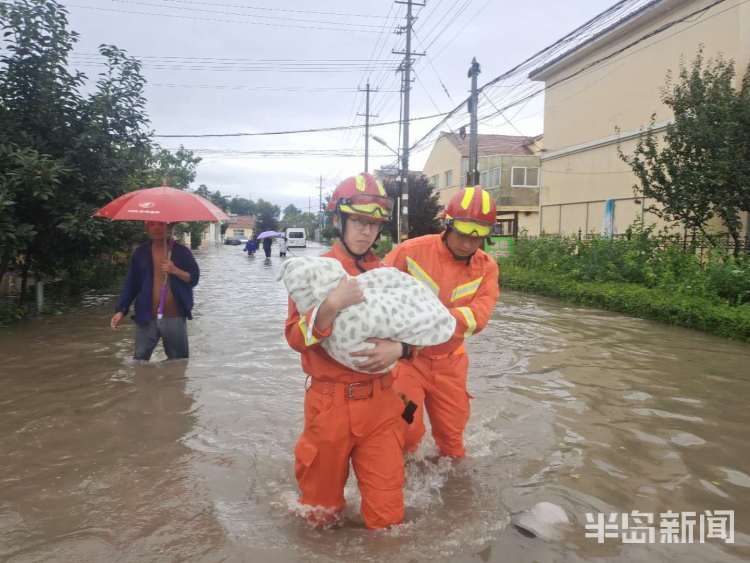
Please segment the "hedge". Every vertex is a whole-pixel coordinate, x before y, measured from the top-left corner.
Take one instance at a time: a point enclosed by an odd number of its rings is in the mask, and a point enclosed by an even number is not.
[[[710,333],[750,343],[750,305],[731,306],[695,296],[677,294],[656,288],[649,288],[638,284],[619,282],[582,282],[563,275],[542,271],[525,269],[509,263],[502,263],[501,268],[501,287],[557,298],[574,303],[622,313],[633,316],[704,331]]]

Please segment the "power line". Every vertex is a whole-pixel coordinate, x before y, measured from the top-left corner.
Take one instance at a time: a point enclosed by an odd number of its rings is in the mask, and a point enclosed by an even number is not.
[[[352,58],[312,59],[284,58],[275,59],[271,58],[257,58],[259,59],[245,58],[215,57],[194,57],[162,55],[137,55],[129,54],[129,56],[142,60],[173,61],[205,62],[228,63],[262,63],[275,64],[298,63],[302,64],[313,63],[317,64],[321,63],[334,64],[376,64],[390,63],[393,59],[356,59]],[[93,58],[98,59],[102,57],[102,54],[98,52],[74,52],[70,56],[82,58]]]
[[[211,17],[188,16],[177,14],[170,14],[146,12],[133,10],[128,10],[113,8],[107,8],[74,4],[67,4],[68,7],[78,8],[113,13],[120,13],[134,15],[164,17],[204,22],[227,23],[245,25],[257,25],[286,28],[314,30],[344,32],[350,33],[354,31],[361,33],[378,33],[374,30],[345,28],[341,27],[310,26],[276,23],[260,22],[247,20],[210,18]]]
[[[354,93],[359,91],[358,89],[346,87],[324,87],[314,88],[299,86],[280,87],[264,86],[230,85],[208,84],[188,84],[147,82],[145,86],[167,88],[192,89],[208,89],[273,92],[308,93],[339,92]],[[399,92],[399,90],[382,90],[379,92],[388,92],[392,93]]]
[[[455,16],[464,8],[468,6],[473,0],[465,0],[463,5],[458,2],[453,5],[449,5],[448,9],[444,12],[442,17],[437,22],[430,30],[424,34],[425,42],[428,42],[426,49],[431,45],[430,39],[433,34],[443,23],[456,7],[453,17],[449,18],[447,24],[443,30],[443,32],[451,25],[455,22],[456,18]],[[441,33],[437,32],[433,37],[439,37]]]
[[[573,73],[548,84],[516,101],[480,118],[480,122],[489,119],[508,109],[526,101],[596,66],[619,55],[637,45],[673,27],[709,10],[727,0],[716,0],[709,5],[696,10],[685,16],[671,21],[627,44],[621,48],[598,59]],[[529,66],[533,62],[537,62],[534,68],[540,68],[544,64],[537,60],[543,54],[550,53],[557,44],[552,44],[516,66],[488,82],[479,89],[481,91],[505,78],[509,77],[521,68]],[[444,124],[464,106],[465,101],[445,115],[446,116],[426,134],[415,143],[412,148],[415,148],[429,138]],[[572,33],[562,38],[558,43],[569,42]],[[599,15],[579,28],[590,27]],[[626,2],[621,2],[604,14],[609,14],[613,8],[621,8]],[[655,1],[651,1],[647,5],[639,7],[639,11],[653,5]],[[736,5],[746,3],[750,0],[743,0]]]
[[[466,20],[462,28],[455,33],[447,42],[443,44],[435,54],[434,58],[436,59],[446,50],[448,46],[452,44],[455,40],[466,28],[471,22],[476,21],[480,14],[488,7],[492,0],[487,0],[477,11],[473,16]]]
[[[262,132],[244,133],[229,133],[207,134],[162,134],[152,135],[156,138],[183,138],[236,137],[244,137],[267,136],[324,132],[337,131],[341,131],[349,129],[362,129],[365,125],[349,125],[345,126],[337,126],[322,128]],[[437,118],[444,115],[443,113],[410,118],[410,122]],[[368,124],[370,127],[376,127],[397,124],[401,122],[400,120]]]
[[[160,4],[156,4],[139,0],[111,0],[112,2],[146,7],[163,9],[178,8],[182,11],[222,15],[248,17],[274,21],[276,20],[318,24],[350,26],[356,28],[375,28],[379,27],[378,25],[343,22],[339,21],[321,20],[310,19],[285,16],[272,16],[242,13],[223,10],[212,10],[199,8],[177,7],[164,6]]]
[[[380,19],[384,17],[373,14],[366,14],[343,12],[319,11],[297,10],[293,9],[273,8],[255,6],[239,4],[225,4],[201,1],[181,0],[162,0],[165,2],[172,2],[184,4],[199,5],[216,6],[228,8],[239,8],[241,9],[274,12],[293,13],[320,15],[349,16],[355,17],[370,18]]]

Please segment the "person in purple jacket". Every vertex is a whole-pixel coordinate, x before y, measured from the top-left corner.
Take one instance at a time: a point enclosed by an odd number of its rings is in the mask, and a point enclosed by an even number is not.
[[[150,240],[137,247],[133,254],[127,275],[111,321],[111,328],[117,329],[134,301],[136,331],[134,359],[148,361],[161,338],[168,359],[189,358],[189,352],[186,319],[192,319],[193,297],[193,288],[199,283],[200,271],[191,251],[171,238],[172,225],[147,221],[145,225]],[[161,291],[165,274],[168,281],[163,304],[160,311]]]

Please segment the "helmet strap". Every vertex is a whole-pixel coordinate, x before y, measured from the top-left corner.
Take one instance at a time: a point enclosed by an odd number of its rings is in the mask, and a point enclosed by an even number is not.
[[[379,231],[378,235],[372,245],[364,253],[358,254],[353,251],[347,244],[345,240],[346,226],[347,214],[339,211],[338,215],[341,223],[341,233],[339,240],[346,250],[355,260],[355,264],[360,271],[364,273],[366,271],[361,264],[361,263],[379,239],[382,228]]]
[[[464,262],[468,265],[474,255],[475,255],[476,251],[471,254],[467,256],[460,256],[454,253],[450,247],[447,241],[447,237],[449,232],[453,230],[452,226],[449,224],[441,237],[444,245],[449,251],[453,257],[457,261]]]

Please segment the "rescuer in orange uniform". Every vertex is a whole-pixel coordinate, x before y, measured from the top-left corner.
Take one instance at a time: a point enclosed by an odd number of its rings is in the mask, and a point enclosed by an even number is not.
[[[317,524],[335,523],[344,507],[344,491],[351,459],[362,498],[361,512],[367,528],[381,528],[402,522],[404,513],[403,498],[403,434],[399,420],[405,406],[393,388],[393,377],[390,372],[372,373],[357,372],[337,362],[319,345],[331,333],[333,321],[340,310],[364,300],[364,295],[354,278],[344,278],[318,307],[300,314],[290,298],[285,330],[288,343],[301,354],[302,368],[309,377],[305,401],[304,429],[295,447],[295,474],[301,491],[300,502],[311,507],[308,519]],[[344,180],[336,189],[329,203],[329,211],[336,211],[334,220],[342,236],[325,256],[339,260],[348,274],[352,276],[383,265],[371,250],[391,212],[392,204],[382,186],[372,175],[364,173]],[[373,338],[375,349],[356,353],[363,361],[363,368],[372,370],[385,369],[402,356],[405,348],[401,343]]]
[[[460,458],[465,455],[463,433],[469,417],[470,409],[467,387],[468,360],[464,347],[464,339],[484,329],[492,313],[499,295],[498,266],[494,259],[481,250],[485,237],[489,235],[496,218],[496,205],[489,193],[479,187],[465,187],[451,199],[445,211],[445,230],[442,234],[428,235],[405,241],[394,249],[385,259],[385,264],[407,272],[428,286],[450,310],[457,322],[454,336],[447,343],[411,351],[410,358],[400,362],[395,369],[396,389],[418,405],[414,422],[406,427],[405,440],[406,450],[412,452],[416,449],[425,431],[423,416],[426,407],[431,423],[433,437],[442,455]]]

